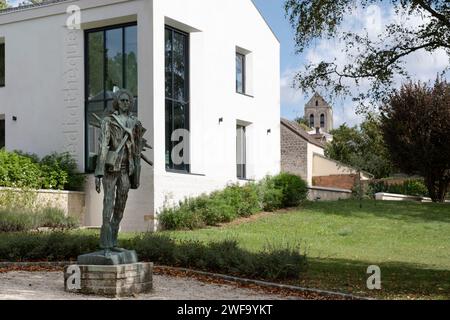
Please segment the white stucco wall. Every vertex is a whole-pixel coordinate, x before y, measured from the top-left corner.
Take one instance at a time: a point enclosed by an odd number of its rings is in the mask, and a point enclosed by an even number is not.
[[[123,231],[136,230],[154,230],[153,217],[167,199],[173,201],[215,190],[236,181],[236,124],[238,120],[250,123],[247,133],[248,178],[259,179],[268,174],[277,174],[280,169],[280,120],[279,44],[272,32],[250,0],[227,1],[213,0],[76,0],[33,9],[0,15],[0,38],[6,38],[6,86],[0,89],[0,114],[6,114],[6,148],[11,151],[17,149],[43,156],[54,151],[69,151],[77,158],[80,169],[84,170],[85,148],[84,139],[84,30],[69,31],[65,27],[67,5],[77,4],[82,10],[82,30],[125,22],[138,21],[138,75],[139,117],[148,130],[147,137],[155,150],[147,154],[156,163],[152,169],[144,163],[140,189],[130,193],[122,227]],[[165,169],[164,92],[164,27],[166,23],[190,33],[190,80],[191,170],[194,175],[168,173]],[[235,93],[235,58],[236,46],[251,52],[248,74],[252,97]],[[86,199],[86,225],[101,225],[102,195],[95,194],[92,175],[87,182]],[[11,121],[14,115],[18,121]],[[219,118],[225,119],[220,125]]]

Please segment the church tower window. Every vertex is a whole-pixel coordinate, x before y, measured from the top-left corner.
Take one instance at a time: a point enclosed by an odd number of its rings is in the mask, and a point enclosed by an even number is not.
[[[315,122],[314,124],[315,120],[314,122],[314,116],[312,113],[310,116],[310,122],[309,120],[310,124],[310,127],[313,128],[314,128]]]
[[[320,119],[320,126],[321,128],[325,128],[325,115],[323,114],[321,114]]]

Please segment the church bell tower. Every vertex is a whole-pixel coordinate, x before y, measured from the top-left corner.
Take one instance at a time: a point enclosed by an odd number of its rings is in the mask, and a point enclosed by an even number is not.
[[[316,92],[310,100],[305,106],[305,119],[309,122],[309,126],[313,129],[319,129],[323,132],[329,133],[333,128],[333,112],[332,108],[325,100],[321,95]]]

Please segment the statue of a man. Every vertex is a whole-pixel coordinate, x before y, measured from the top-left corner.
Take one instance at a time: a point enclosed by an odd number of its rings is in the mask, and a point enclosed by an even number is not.
[[[100,239],[100,246],[104,251],[107,257],[111,255],[111,252],[120,252],[124,250],[117,247],[117,241],[120,223],[122,219],[130,189],[137,189],[139,186],[140,166],[141,154],[146,143],[143,137],[145,130],[139,120],[131,114],[131,111],[134,100],[133,95],[129,92],[125,90],[121,90],[116,93],[113,103],[114,112],[109,116],[105,117],[101,122],[101,131],[99,139],[99,151],[95,173],[96,181],[96,189],[99,194],[101,191],[101,184],[103,183],[104,194],[103,209],[103,220]]]

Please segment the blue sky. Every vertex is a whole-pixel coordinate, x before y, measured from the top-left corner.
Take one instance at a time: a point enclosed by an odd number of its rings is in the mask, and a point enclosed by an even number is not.
[[[295,54],[294,36],[293,31],[284,14],[284,0],[253,0],[281,42],[281,112],[282,116],[291,119],[303,115],[304,106],[310,97],[306,96],[302,92],[291,87],[295,73],[306,65],[308,61],[316,62],[324,60],[329,61],[334,59],[343,64],[347,62],[345,57],[343,44],[333,40],[316,40],[311,47],[305,49],[303,53],[299,55]],[[398,16],[393,9],[386,3],[380,6],[372,5],[365,9],[356,8],[354,12],[349,12],[344,19],[343,28],[347,31],[366,32],[374,38],[381,33],[387,24],[400,21],[405,25],[418,26],[422,21],[422,17],[418,16],[406,20]],[[445,52],[441,51],[431,54],[422,51],[407,57],[404,62],[406,68],[414,80],[433,81],[438,73],[445,69],[449,64],[449,59]],[[363,118],[356,115],[353,103],[350,98],[338,98],[331,103],[334,111],[334,126],[336,127],[345,122],[350,125],[358,124]],[[7,0],[12,5],[16,5],[24,0]],[[397,87],[406,79],[396,78]]]

